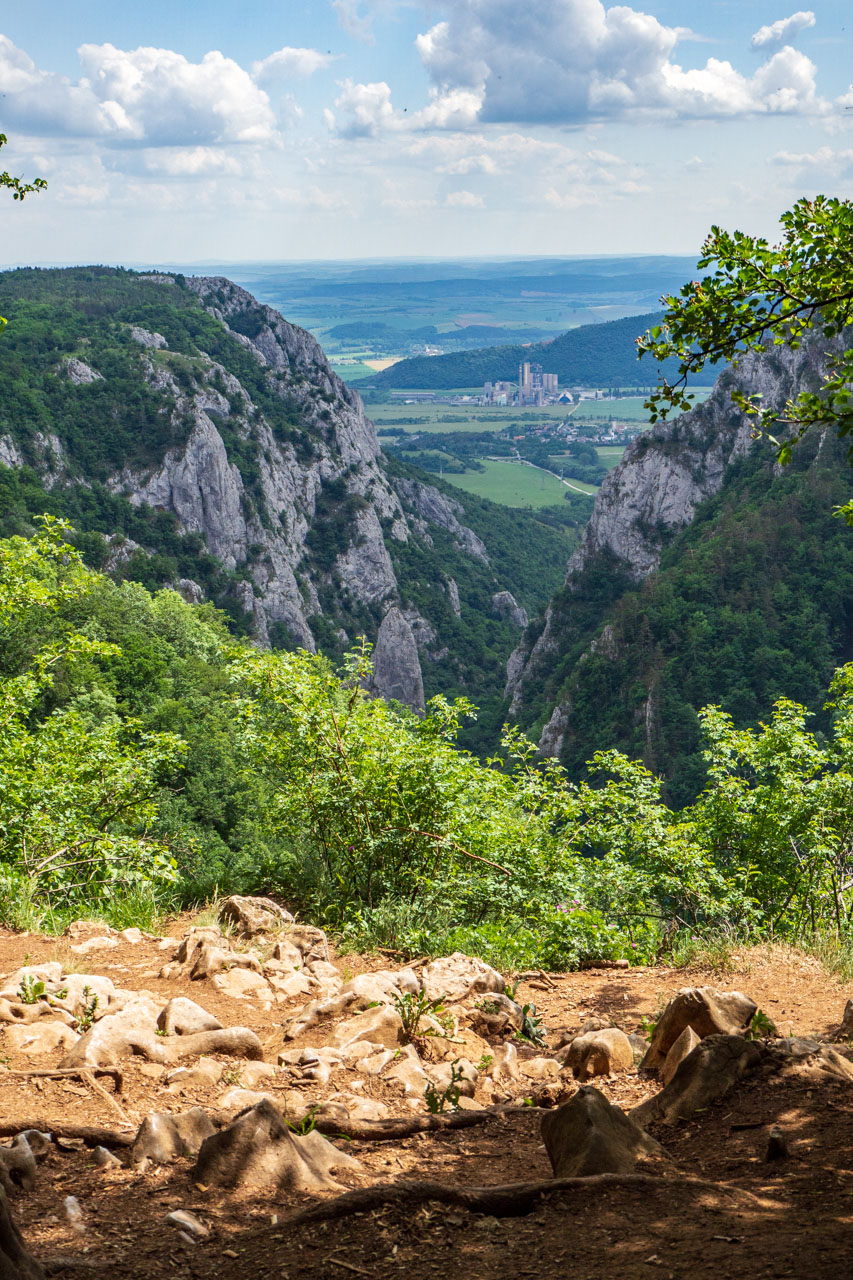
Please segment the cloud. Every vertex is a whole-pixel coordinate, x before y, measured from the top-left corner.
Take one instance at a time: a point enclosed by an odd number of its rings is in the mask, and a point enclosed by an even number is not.
[[[228,143],[268,143],[277,136],[277,123],[268,97],[243,67],[214,50],[195,63],[174,51],[144,46],[129,52],[110,45],[85,44],[77,51],[85,74],[78,82],[37,68],[32,59],[4,36],[0,36],[0,81],[4,89],[3,110],[4,124],[26,135],[85,137],[99,138],[114,145],[207,146]]]
[[[369,12],[362,14],[360,0],[331,0],[331,5],[337,16],[339,24],[344,31],[354,39],[365,44],[373,45],[375,41],[372,31],[373,14]]]
[[[800,31],[815,26],[816,20],[813,11],[798,11],[790,16],[759,28],[753,35],[751,39],[751,45],[753,49],[762,49],[778,47],[787,43],[798,35]]]
[[[662,118],[719,118],[772,113],[811,112],[825,108],[816,95],[814,65],[804,55],[785,47],[748,78],[726,61],[710,58],[702,68],[686,69],[671,59],[677,44],[689,34],[684,29],[665,26],[652,16],[620,4],[607,8],[598,0],[531,0],[523,7],[514,0],[453,0],[449,17],[416,38],[417,49],[433,84],[432,127],[470,127],[452,119],[443,123],[440,107],[463,94],[468,118],[480,123],[577,124],[590,120]]]
[[[445,201],[445,205],[449,207],[468,209],[483,208],[485,203],[483,197],[467,190],[460,190],[447,194]]]
[[[334,103],[337,112],[342,113],[344,118],[340,123],[337,114],[327,109],[324,114],[329,130],[344,138],[355,138],[372,137],[381,131],[401,127],[401,119],[391,105],[391,90],[386,82],[363,84],[348,79],[339,84],[342,91]]]
[[[254,62],[251,69],[252,77],[258,82],[279,78],[306,78],[318,71],[326,69],[342,55],[325,54],[313,49],[286,46],[262,60]]]

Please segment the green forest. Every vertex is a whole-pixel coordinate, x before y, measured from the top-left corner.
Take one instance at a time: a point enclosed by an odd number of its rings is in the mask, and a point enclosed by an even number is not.
[[[767,724],[740,730],[724,710],[709,706],[699,716],[708,781],[695,801],[679,811],[665,805],[658,780],[643,765],[612,749],[594,755],[587,778],[572,782],[557,763],[535,764],[533,746],[516,731],[505,732],[501,755],[482,762],[456,747],[458,723],[473,712],[468,702],[433,698],[424,717],[365,695],[369,654],[357,647],[337,670],[321,655],[263,652],[235,640],[212,605],[189,606],[174,592],[114,581],[86,567],[60,523],[46,516],[38,533],[0,542],[0,638],[3,732],[0,738],[0,907],[7,923],[52,928],[84,909],[118,923],[149,921],[158,912],[229,890],[270,890],[332,929],[346,946],[390,945],[407,953],[464,948],[507,965],[564,968],[591,958],[650,958],[671,951],[679,931],[719,926],[797,938],[847,921],[853,902],[846,869],[853,808],[853,666],[836,672],[829,693],[825,733],[810,733],[802,706],[780,697]]]
[[[601,387],[627,387],[650,386],[658,380],[658,373],[672,378],[678,370],[678,361],[673,357],[663,361],[658,369],[650,363],[639,366],[635,341],[639,334],[660,322],[662,316],[656,312],[603,323],[584,325],[570,330],[551,341],[522,345],[490,346],[473,351],[406,358],[363,382],[365,386],[380,388],[448,389],[479,386],[486,381],[508,380],[517,382],[519,362],[540,362],[545,370],[557,374],[561,384]]]

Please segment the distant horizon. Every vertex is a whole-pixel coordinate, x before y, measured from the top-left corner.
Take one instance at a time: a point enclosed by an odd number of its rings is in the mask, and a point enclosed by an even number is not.
[[[0,29],[0,127],[7,136],[0,167],[25,181],[44,178],[48,189],[20,203],[0,200],[0,241],[11,265],[235,264],[238,270],[260,269],[257,264],[353,264],[630,256],[697,256],[712,225],[778,240],[780,216],[804,195],[853,195],[853,30],[847,0],[820,0],[813,9],[788,11],[775,0],[697,5],[682,0],[509,0],[261,0],[237,7],[232,0],[148,0],[145,6],[33,0],[5,11]]]
[[[317,265],[332,266],[360,264],[365,265],[395,265],[535,262],[566,262],[654,259],[665,260],[698,259],[697,252],[645,252],[509,254],[419,255],[402,254],[382,256],[311,258],[273,258],[243,259],[231,257],[156,262],[143,259],[87,260],[24,260],[0,264],[0,271],[23,269],[68,269],[76,267],[99,266],[139,270],[160,270],[166,272],[181,272],[184,268],[210,266],[264,267],[269,268]]]

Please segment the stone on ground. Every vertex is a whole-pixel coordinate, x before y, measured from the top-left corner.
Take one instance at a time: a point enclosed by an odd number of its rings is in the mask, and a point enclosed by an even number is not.
[[[634,1064],[634,1052],[628,1037],[618,1028],[608,1027],[604,1029],[591,1030],[574,1038],[564,1056],[565,1067],[580,1081],[630,1070]]]
[[[692,1027],[687,1026],[672,1045],[660,1069],[660,1077],[664,1085],[670,1082],[681,1062],[700,1044],[701,1040]]]
[[[51,1053],[60,1048],[67,1049],[78,1042],[79,1036],[62,1021],[42,1020],[36,1023],[10,1026],[5,1032],[4,1045],[8,1050],[20,1052],[28,1056],[35,1056]]]
[[[130,1151],[130,1162],[135,1165],[146,1159],[157,1164],[166,1164],[181,1156],[196,1154],[205,1139],[215,1132],[214,1126],[205,1112],[200,1108],[194,1108],[188,1111],[174,1115],[166,1113],[150,1113],[142,1123]]]
[[[438,999],[451,1003],[459,1002],[474,994],[504,993],[506,984],[502,975],[481,960],[457,952],[433,961],[424,967],[422,985],[426,994],[430,1000]]]
[[[649,1072],[659,1072],[672,1046],[687,1026],[701,1038],[718,1035],[740,1036],[747,1030],[758,1007],[749,997],[738,991],[722,992],[709,987],[687,988],[681,989],[666,1007],[655,1027],[649,1048],[641,1065],[642,1069]]]
[[[202,1144],[190,1177],[206,1186],[240,1189],[339,1190],[339,1185],[331,1175],[335,1169],[359,1170],[361,1166],[353,1158],[337,1149],[316,1131],[303,1135],[295,1135],[273,1105],[265,1100],[221,1131],[210,1136]]]
[[[388,1005],[382,1005],[376,1008],[369,1009],[348,1019],[336,1026],[326,1042],[332,1048],[343,1048],[357,1041],[364,1040],[392,1049],[399,1048],[403,1043],[403,1024],[400,1015]]]
[[[670,1082],[658,1093],[631,1111],[629,1116],[642,1128],[656,1121],[671,1125],[706,1108],[723,1096],[742,1078],[760,1067],[763,1053],[755,1042],[734,1035],[712,1035],[704,1038],[678,1066]]]
[[[222,1030],[222,1024],[216,1017],[210,1014],[195,1002],[186,997],[173,997],[160,1012],[157,1019],[157,1028],[167,1035],[184,1035],[213,1030]]]
[[[591,1085],[580,1088],[571,1100],[545,1115],[542,1120],[541,1132],[556,1178],[580,1177],[606,1173],[626,1173],[632,1171],[640,1157],[664,1157],[663,1149],[619,1108],[611,1104],[603,1094]]]
[[[233,895],[223,900],[218,913],[218,919],[222,922],[231,925],[239,936],[251,938],[260,935],[278,932],[287,924],[293,923],[293,916],[269,898]]]

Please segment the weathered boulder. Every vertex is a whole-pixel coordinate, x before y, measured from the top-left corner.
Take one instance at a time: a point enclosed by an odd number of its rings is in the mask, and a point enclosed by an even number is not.
[[[247,968],[232,968],[220,973],[213,977],[212,981],[217,990],[223,994],[236,999],[256,998],[262,1000],[270,1000],[272,996],[272,988],[262,974]]]
[[[456,1002],[461,1001],[474,994],[493,993],[504,994],[506,983],[502,975],[481,960],[456,952],[449,956],[432,961],[423,970],[422,986],[429,999]]]
[[[365,1040],[392,1049],[398,1049],[404,1043],[403,1024],[400,1015],[387,1004],[362,1012],[336,1026],[329,1037],[327,1043],[329,1047],[340,1049],[360,1040]]]
[[[453,1086],[458,1087],[461,1096],[473,1098],[475,1094],[479,1073],[474,1064],[465,1058],[459,1058],[451,1062],[444,1062],[429,1067],[427,1075],[440,1094]]]
[[[201,1108],[194,1108],[189,1111],[173,1115],[165,1113],[150,1113],[142,1123],[130,1151],[130,1161],[133,1165],[146,1159],[159,1164],[168,1163],[181,1156],[195,1155],[205,1139],[216,1132],[211,1120]]]
[[[631,1111],[630,1118],[643,1128],[656,1121],[671,1125],[709,1106],[723,1096],[742,1078],[760,1067],[763,1053],[756,1043],[738,1036],[724,1035],[710,1035],[703,1039],[697,1046],[678,1066],[670,1082],[658,1093]]]
[[[0,1146],[0,1184],[7,1194],[12,1194],[17,1190],[30,1191],[35,1187],[37,1162],[36,1155],[25,1132],[17,1135],[9,1146]]]
[[[829,1045],[805,1038],[780,1038],[769,1044],[762,1045],[762,1060],[766,1071],[778,1072],[823,1082],[830,1078],[848,1081],[853,1080],[853,1063]]]
[[[192,1174],[193,1181],[209,1186],[246,1189],[265,1189],[316,1190],[341,1189],[330,1173],[336,1169],[360,1170],[360,1164],[350,1156],[338,1150],[316,1131],[300,1136],[295,1135],[272,1104],[266,1099],[219,1132],[213,1134],[202,1143]]]
[[[544,1081],[558,1077],[561,1072],[561,1064],[555,1059],[543,1056],[521,1059],[518,1064],[521,1075],[531,1080]]]
[[[749,997],[738,991],[722,992],[709,987],[692,988],[686,987],[681,989],[665,1008],[655,1027],[649,1048],[641,1065],[641,1069],[650,1072],[659,1072],[671,1048],[686,1027],[691,1027],[700,1039],[709,1036],[740,1036],[748,1028],[758,1007]]]
[[[399,607],[393,605],[385,615],[379,627],[372,655],[371,691],[388,700],[393,699],[417,710],[423,710],[425,706],[423,679],[416,640],[411,626]]]
[[[628,1037],[618,1028],[608,1027],[589,1031],[574,1037],[567,1049],[560,1054],[567,1070],[572,1072],[575,1079],[582,1081],[598,1076],[608,1075],[632,1069],[634,1062],[634,1053]]]
[[[249,897],[233,895],[223,900],[217,916],[220,921],[231,925],[239,936],[250,938],[279,931],[287,924],[293,923],[293,916],[268,897]]]
[[[59,1048],[68,1049],[78,1041],[78,1035],[62,1021],[58,1021],[42,1019],[38,1022],[25,1025],[12,1025],[6,1030],[4,1038],[5,1047],[12,1052],[20,1052],[28,1056],[36,1056],[53,1052]]]
[[[672,1045],[660,1070],[659,1074],[664,1086],[670,1082],[680,1064],[701,1042],[700,1038],[691,1026],[687,1026]]]
[[[663,1149],[619,1108],[611,1104],[603,1094],[592,1086],[583,1086],[571,1099],[542,1118],[541,1132],[555,1176],[559,1178],[586,1176],[605,1173],[624,1173],[632,1171],[640,1157],[665,1157]]]
[[[263,1058],[263,1048],[257,1035],[247,1028],[233,1027],[165,1037],[157,1034],[160,1009],[149,997],[140,997],[125,1006],[121,1011],[103,1018],[81,1037],[61,1063],[62,1067],[97,1066],[111,1066],[130,1056],[141,1056],[152,1062],[165,1066],[172,1065],[187,1057],[218,1053],[229,1056],[259,1059]]]
[[[277,944],[273,954],[275,958],[281,958],[279,948],[285,941],[298,949],[305,965],[313,961],[329,961],[329,953],[328,940],[324,931],[318,927],[301,924],[295,924],[288,927],[285,937],[281,944]]]
[[[168,1002],[157,1016],[157,1028],[166,1035],[184,1035],[213,1030],[222,1030],[222,1022],[187,997],[175,997]]]
[[[494,1049],[491,1055],[493,1061],[489,1064],[488,1071],[489,1077],[494,1080],[511,1079],[518,1079],[520,1075],[517,1050],[513,1043],[508,1041]]]

